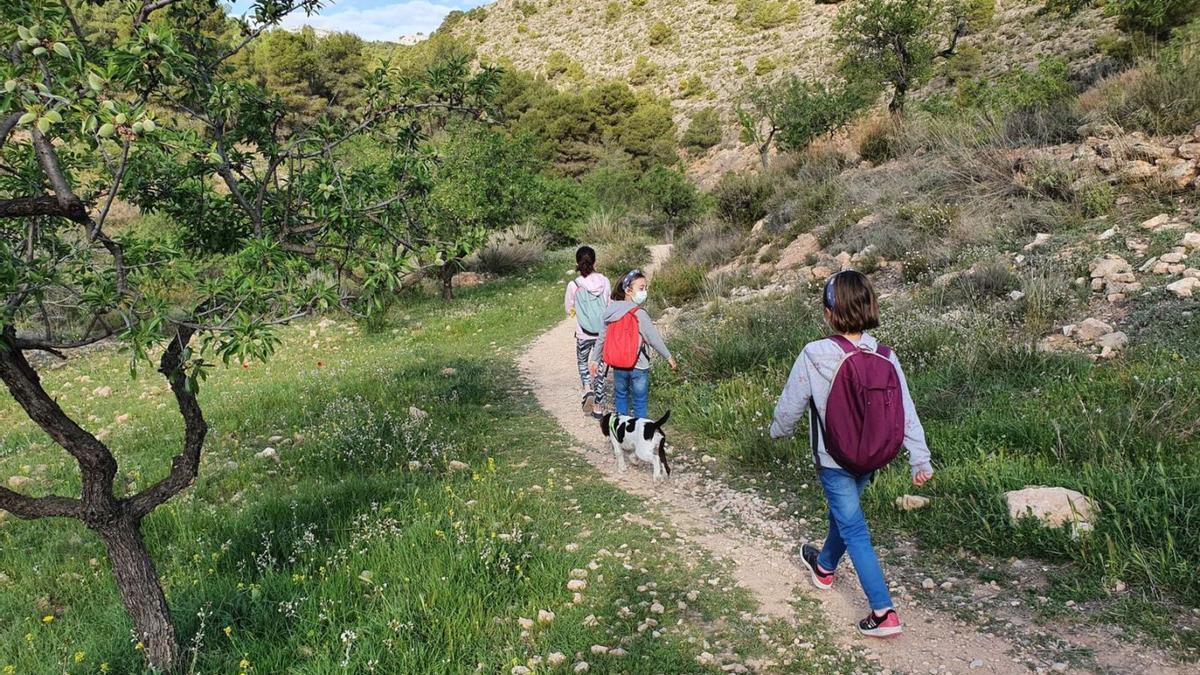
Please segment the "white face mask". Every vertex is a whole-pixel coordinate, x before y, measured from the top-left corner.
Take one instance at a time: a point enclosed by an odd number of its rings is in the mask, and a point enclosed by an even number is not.
[[[644,303],[648,297],[648,291],[644,289],[633,292],[632,299],[634,303],[639,305]]]

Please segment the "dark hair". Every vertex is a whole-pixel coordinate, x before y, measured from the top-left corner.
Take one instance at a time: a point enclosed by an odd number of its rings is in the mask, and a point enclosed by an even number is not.
[[[830,311],[829,322],[833,329],[841,333],[859,333],[879,326],[879,313],[877,297],[872,285],[867,277],[853,269],[834,274],[827,282],[823,294],[823,305]]]
[[[626,290],[632,283],[638,279],[645,278],[645,274],[636,268],[625,274],[618,283],[613,286],[611,297],[614,300],[621,301],[626,300]]]
[[[596,254],[593,248],[589,246],[582,246],[577,251],[575,257],[577,264],[576,269],[582,277],[590,276],[595,270]]]

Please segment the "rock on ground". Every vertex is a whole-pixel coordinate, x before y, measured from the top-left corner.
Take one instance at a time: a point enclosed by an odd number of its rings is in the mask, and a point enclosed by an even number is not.
[[[1092,499],[1076,491],[1060,487],[1029,486],[1020,490],[1006,492],[1005,496],[1010,516],[1014,521],[1026,517],[1034,517],[1045,527],[1059,527],[1068,523],[1090,523],[1097,508]]]

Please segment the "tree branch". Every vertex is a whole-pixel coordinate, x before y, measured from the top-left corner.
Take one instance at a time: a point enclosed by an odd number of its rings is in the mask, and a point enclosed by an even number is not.
[[[82,503],[78,500],[59,496],[33,497],[26,496],[0,486],[0,510],[9,512],[21,519],[30,520],[52,517],[66,517],[81,518],[83,513]]]
[[[11,132],[16,126],[23,113],[19,111],[10,114],[0,122],[0,148],[6,143]]]
[[[48,216],[65,218],[78,223],[85,223],[89,220],[87,212],[80,200],[68,201],[68,205],[64,207],[60,199],[55,196],[47,195],[32,197],[21,197],[6,199],[0,199],[0,219]]]
[[[116,461],[106,446],[76,423],[45,390],[36,371],[26,359],[22,350],[18,348],[14,329],[10,326],[4,329],[3,345],[0,349],[0,377],[13,397],[31,419],[57,443],[75,458],[81,469],[82,487],[82,509],[84,518],[108,518],[114,512],[115,502],[112,492],[112,482],[117,470]]]
[[[184,421],[185,430],[183,451],[172,459],[172,469],[166,477],[125,501],[132,516],[139,521],[155,508],[181,492],[193,483],[198,475],[202,449],[208,427],[195,394],[189,389],[184,364],[184,354],[195,330],[185,325],[179,327],[176,337],[170,343],[160,359],[159,371],[168,381]]]

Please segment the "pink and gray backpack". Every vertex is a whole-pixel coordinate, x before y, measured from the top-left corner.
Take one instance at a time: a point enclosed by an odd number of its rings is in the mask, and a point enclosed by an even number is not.
[[[829,456],[848,472],[861,476],[884,467],[897,456],[904,440],[904,421],[903,393],[898,373],[890,359],[891,349],[879,344],[874,352],[863,349],[839,335],[829,337],[846,353],[833,377],[824,420],[818,414],[815,404],[809,404]],[[817,446],[814,432],[814,453]]]

